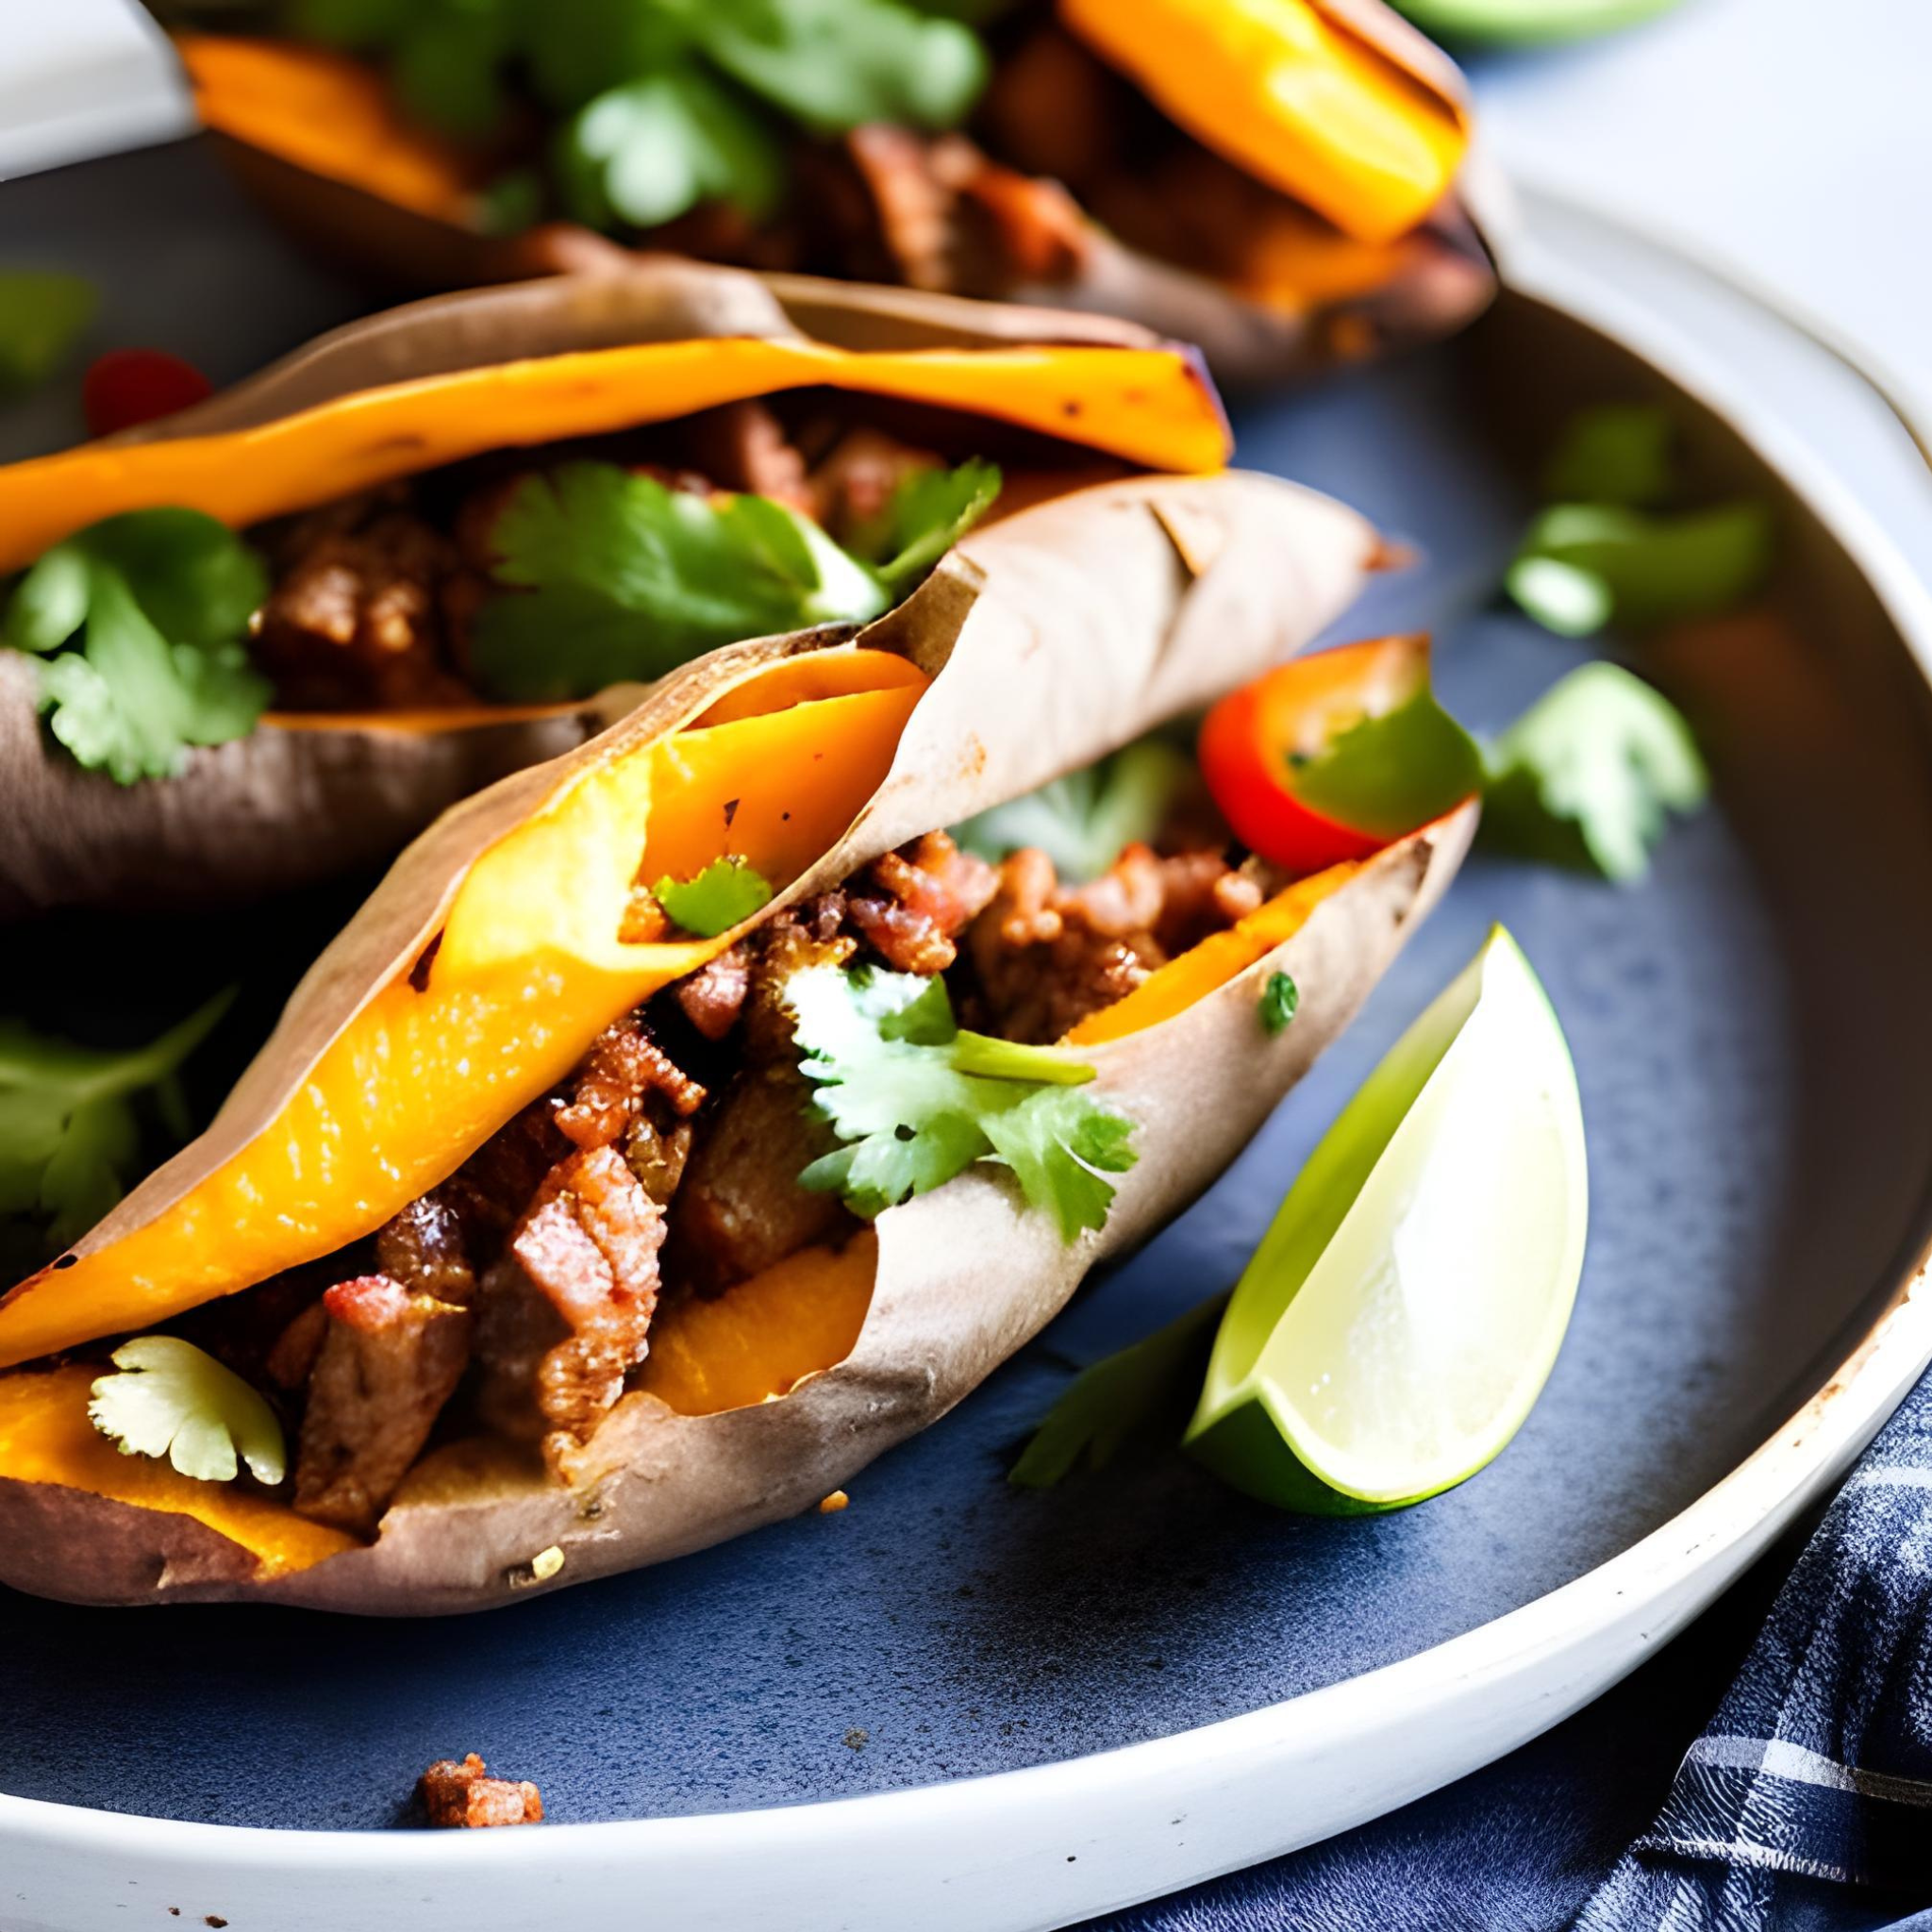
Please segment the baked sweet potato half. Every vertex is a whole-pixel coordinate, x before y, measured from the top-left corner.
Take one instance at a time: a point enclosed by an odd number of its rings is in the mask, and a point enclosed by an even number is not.
[[[888,1446],[938,1418],[1050,1318],[1092,1264],[1142,1238],[1207,1185],[1351,1014],[1456,869],[1473,806],[1370,858],[1297,880],[1232,851],[1180,752],[1149,733],[1298,647],[1345,605],[1375,540],[1352,512],[1279,482],[1237,475],[1099,484],[973,534],[898,608],[841,641],[820,633],[724,647],[669,677],[598,739],[457,807],[419,840],[311,972],[213,1124],[67,1254],[0,1299],[0,1582],[108,1605],[238,1597],[397,1615],[479,1608],[689,1551],[816,1503]],[[1053,785],[1104,790],[1084,861],[1027,841]],[[1271,1034],[1257,1002],[1276,972],[1300,989],[1293,1024]]]
[[[570,748],[628,706],[638,687],[719,642],[874,617],[912,588],[959,531],[1087,481],[1137,470],[1215,471],[1227,454],[1221,406],[1191,353],[1111,321],[662,261],[421,303],[336,331],[208,403],[142,429],[0,470],[0,644],[1,741],[8,809],[0,818],[0,919],[67,903],[180,906],[240,898],[386,861],[440,810],[506,773]]]
[[[1471,130],[1460,77],[1438,50],[1376,0],[1038,0],[970,9],[973,27],[911,0],[671,10],[642,4],[622,19],[574,5],[524,12],[501,4],[340,7],[325,0],[273,0],[250,9],[183,3],[156,8],[174,24],[203,121],[244,180],[294,230],[391,287],[461,287],[620,261],[633,248],[1118,314],[1202,345],[1229,383],[1309,374],[1455,330],[1487,305],[1495,277],[1457,187]]]

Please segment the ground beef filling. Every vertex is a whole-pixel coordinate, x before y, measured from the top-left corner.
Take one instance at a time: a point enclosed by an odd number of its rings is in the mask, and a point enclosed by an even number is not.
[[[479,698],[470,677],[469,636],[478,608],[502,589],[494,579],[497,522],[520,486],[546,467],[539,454],[491,459],[391,484],[265,526],[257,534],[270,564],[271,590],[254,624],[251,650],[258,665],[275,683],[276,706],[291,710],[425,709],[472,704]],[[907,474],[939,459],[874,428],[810,421],[795,436],[765,402],[743,399],[693,414],[657,431],[645,456],[633,448],[624,458],[626,467],[686,493],[747,492],[769,496],[818,521],[839,538],[874,515]]]
[[[611,1410],[648,1352],[651,1323],[665,1298],[717,1294],[808,1245],[840,1241],[855,1225],[836,1196],[803,1190],[795,1176],[832,1145],[799,1065],[783,989],[806,966],[860,961],[921,975],[946,972],[961,1018],[1009,1038],[1046,1042],[1140,984],[1158,965],[1260,904],[1263,882],[1209,849],[1165,857],[1135,844],[1099,879],[1065,886],[1042,852],[1021,851],[995,867],[936,833],[887,856],[839,888],[772,918],[755,934],[604,1031],[571,1075],[495,1134],[451,1178],[398,1213],[363,1251],[375,1265],[291,1311],[254,1358],[300,1413],[293,1502],[302,1514],[368,1536],[436,1433],[484,1430],[530,1446],[561,1470]]]

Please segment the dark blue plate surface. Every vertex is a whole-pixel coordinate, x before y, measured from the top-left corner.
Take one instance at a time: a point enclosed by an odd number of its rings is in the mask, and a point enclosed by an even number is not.
[[[383,1624],[255,1610],[83,1611],[0,1594],[0,1791],[166,1818],[293,1827],[389,1825],[428,1759],[472,1749],[541,1786],[555,1820],[623,1819],[853,1795],[1031,1765],[1168,1734],[1347,1678],[1472,1628],[1592,1568],[1667,1519],[1750,1450],[1815,1382],[1923,1220],[1932,1039],[1909,962],[1927,958],[1932,855],[1925,703],[1868,595],[1811,524],[1789,506],[1788,541],[1807,567],[1787,603],[1796,625],[1740,652],[1719,642],[1660,648],[1650,664],[1698,715],[1724,780],[1725,807],[1674,835],[1638,891],[1478,858],[1347,1035],[1208,1198],[1075,1307],[950,1418],[859,1477],[844,1514],[808,1517],[677,1564],[464,1621]],[[1488,1472],[1427,1507],[1380,1519],[1320,1523],[1275,1515],[1223,1491],[1177,1457],[1152,1457],[1041,1496],[1009,1491],[1003,1470],[1073,1370],[1232,1281],[1305,1153],[1380,1054],[1497,921],[1507,923],[1544,976],[1576,1054],[1592,1157],[1592,1241],[1574,1326],[1546,1394],[1515,1444]],[[1378,584],[1347,632],[1433,626],[1447,701],[1477,728],[1505,723],[1580,655],[1491,605],[1528,500],[1516,477],[1570,400],[1654,385],[1639,364],[1527,304],[1513,304],[1466,346],[1241,418],[1243,459],[1336,491],[1427,553],[1424,564]],[[80,256],[108,276],[123,336],[158,338],[229,375],[340,311],[344,298],[249,242],[275,285],[253,308],[232,268],[169,254],[185,184],[225,215],[225,192],[189,149],[21,185],[0,198],[42,259]],[[1728,436],[1691,413],[1705,480],[1765,483]],[[125,265],[101,253],[110,234],[128,237]]]

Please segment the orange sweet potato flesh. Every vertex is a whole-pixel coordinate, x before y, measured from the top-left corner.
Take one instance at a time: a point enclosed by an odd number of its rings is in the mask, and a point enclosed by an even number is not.
[[[724,948],[731,937],[625,946],[616,937],[635,877],[690,876],[728,850],[782,889],[841,836],[884,776],[924,680],[884,653],[852,653],[874,661],[875,686],[718,724],[694,725],[580,769],[542,808],[489,845],[458,884],[428,966],[402,970],[370,996],[271,1124],[166,1208],[113,1241],[32,1277],[0,1300],[0,1366],[31,1360],[57,1348],[153,1324],[366,1235],[456,1168],[502,1121],[560,1079],[610,1022]],[[791,696],[783,665],[778,698]]]
[[[847,1357],[856,1343],[869,1309],[877,1260],[877,1237],[868,1228],[837,1249],[818,1245],[802,1250],[716,1297],[690,1299],[662,1311],[651,1330],[651,1351],[635,1386],[681,1415],[709,1415],[784,1395],[808,1374],[831,1369]]]
[[[203,125],[400,207],[458,225],[471,220],[475,193],[488,176],[458,150],[401,114],[382,78],[357,58],[321,49],[238,37],[184,33],[176,41]]]
[[[168,1462],[142,1456],[124,1456],[88,1419],[89,1397],[98,1368],[69,1366],[44,1372],[0,1375],[0,1467],[9,1481],[74,1489],[143,1509],[188,1516],[249,1552],[268,1576],[304,1569],[354,1546],[354,1539],[340,1531],[308,1522],[279,1503],[242,1485],[208,1482],[180,1475]]]
[[[1104,58],[1130,75],[1163,110],[1205,144],[1323,214],[1344,233],[1369,242],[1388,242],[1418,225],[1447,194],[1468,145],[1469,132],[1459,102],[1357,33],[1316,0],[1059,0],[1060,19]]]
[[[1189,473],[1218,470],[1227,458],[1227,432],[1215,397],[1189,355],[1176,349],[1088,346],[862,352],[806,341],[724,339],[634,343],[464,369],[352,392],[265,423],[220,433],[90,445],[0,469],[0,574],[25,566],[72,532],[113,513],[162,506],[191,506],[238,529],[489,451],[604,434],[789,390],[817,386],[951,408],[1088,446],[1150,469]]]

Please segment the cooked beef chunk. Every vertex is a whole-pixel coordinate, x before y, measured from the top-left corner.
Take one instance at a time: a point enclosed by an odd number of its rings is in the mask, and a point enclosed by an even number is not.
[[[535,1783],[489,1777],[484,1760],[473,1752],[460,1761],[441,1760],[429,1766],[418,1783],[418,1796],[431,1826],[441,1828],[476,1828],[541,1823],[544,1815],[541,1798]]]
[[[704,1039],[714,1043],[725,1038],[737,1022],[749,991],[751,972],[751,950],[741,941],[723,953],[675,986],[673,994],[681,1011]]]
[[[416,1200],[387,1223],[375,1239],[377,1268],[411,1292],[428,1295],[452,1306],[468,1306],[475,1288],[475,1265],[460,1215],[440,1190]]]
[[[497,1258],[514,1223],[555,1165],[570,1153],[572,1144],[556,1124],[554,1104],[544,1100],[525,1109],[484,1144],[433,1196],[457,1216],[473,1266],[479,1271]]]
[[[444,597],[465,574],[455,544],[391,492],[347,500],[293,520],[275,544],[275,583],[259,615],[255,648],[257,659],[276,683],[278,702],[291,708],[418,708],[467,702],[471,693],[451,670],[450,624]]]
[[[472,1325],[468,1311],[410,1291],[387,1275],[375,1274],[337,1285],[323,1297],[327,1327],[309,1381],[295,1471],[294,1508],[308,1518],[363,1535],[372,1533],[468,1365]]]
[[[679,1186],[692,1145],[693,1130],[690,1121],[678,1121],[667,1127],[646,1111],[631,1123],[624,1137],[624,1153],[626,1163],[652,1200],[660,1208],[668,1206]]]
[[[656,1041],[635,1012],[604,1030],[573,1078],[570,1101],[554,1114],[557,1126],[578,1149],[592,1150],[618,1141],[656,1095],[677,1118],[689,1119],[705,1100],[705,1089],[680,1070]]]
[[[1032,178],[991,161],[973,142],[958,134],[924,137],[899,127],[874,125],[857,129],[845,139],[845,155],[858,177],[888,269],[915,289],[995,293],[1016,279],[1053,280],[1071,275],[1087,244],[1085,224],[1076,207],[1056,183]],[[861,253],[852,265],[864,268]]]
[[[664,1236],[663,1213],[614,1146],[573,1153],[551,1171],[515,1227],[504,1257],[485,1275],[478,1303],[477,1355],[483,1370],[478,1407],[487,1424],[515,1440],[544,1442],[554,1459],[588,1438],[621,1394],[626,1371],[643,1359],[658,1289],[658,1250]]]
[[[848,893],[847,918],[854,928],[894,970],[927,975],[946,970],[957,957],[955,940],[991,899],[1000,882],[996,869],[972,854],[961,851],[946,834],[938,831],[922,838],[903,852],[889,853],[874,863]]]
[[[696,1139],[678,1193],[665,1265],[668,1278],[704,1293],[717,1292],[761,1271],[802,1247],[825,1240],[848,1223],[837,1196],[808,1191],[796,1184],[799,1172],[836,1144],[827,1128],[809,1113],[810,1084],[797,1072],[794,1054],[784,1062],[748,1068],[734,1077]]]
[[[864,425],[843,433],[811,471],[809,479],[814,513],[818,521],[842,541],[880,517],[901,483],[920,472],[934,467],[935,458],[877,429]]]
[[[693,415],[682,425],[685,441],[698,469],[709,475],[723,490],[765,495],[808,514],[814,506],[803,458],[768,405],[758,400],[740,400]]]
[[[262,1368],[269,1382],[286,1393],[303,1390],[313,1371],[328,1327],[328,1310],[319,1298],[290,1322],[266,1356]]]
[[[1062,887],[1050,858],[1037,848],[1018,851],[1002,863],[997,892],[974,922],[967,942],[977,984],[973,1016],[1003,1037],[1040,1044],[1058,1040],[1082,1019],[1126,995],[1168,959],[1215,930],[1224,929],[1261,903],[1261,885],[1213,852],[1162,858],[1138,843],[1125,849],[1105,874],[1079,888]]]

